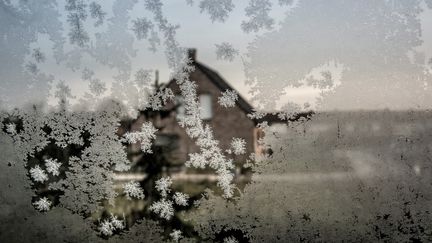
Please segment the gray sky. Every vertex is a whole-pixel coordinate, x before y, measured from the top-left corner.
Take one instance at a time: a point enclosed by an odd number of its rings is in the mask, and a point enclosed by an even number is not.
[[[224,23],[212,22],[206,13],[200,13],[197,0],[193,6],[188,6],[185,0],[171,0],[164,3],[164,13],[170,22],[181,25],[177,32],[179,41],[182,46],[196,48],[198,52],[197,59],[217,71],[244,96],[248,99],[252,97],[248,92],[249,88],[245,84],[245,76],[242,58],[249,54],[247,49],[248,44],[264,36],[271,36],[271,31],[264,31],[257,33],[246,34],[240,29],[241,22],[246,19],[243,12],[249,0],[234,0],[235,8],[228,18]],[[333,95],[326,104],[326,109],[343,108],[341,109],[360,108],[370,109],[387,107],[392,109],[405,108],[404,104],[411,104],[414,108],[417,104],[416,95],[407,95],[403,101],[392,100],[394,95],[389,95],[388,102],[377,99],[377,93],[366,94],[370,91],[364,90],[365,95],[356,101],[350,100],[351,95],[349,89],[355,91],[356,87],[343,86],[351,82],[343,76],[341,82],[341,90],[345,90],[343,95]],[[295,8],[291,11],[294,18],[285,19],[288,11],[288,7],[281,7],[273,0],[274,7],[270,14],[276,21],[274,32],[286,38],[307,35],[313,38],[313,31],[300,33],[302,29],[309,31],[312,29],[301,26],[314,14]],[[88,89],[88,85],[80,79],[81,74],[80,70],[76,71],[57,65],[52,57],[51,44],[46,35],[39,35],[39,41],[32,44],[31,48],[41,47],[48,57],[46,62],[39,67],[48,73],[54,74],[56,82],[64,79],[71,86],[73,93],[78,94]],[[136,57],[132,59],[133,72],[139,68],[156,69],[160,70],[160,81],[168,80],[169,75],[163,50],[153,53],[147,50],[148,44],[144,41],[135,41],[134,46],[138,51]],[[291,88],[283,87],[283,94],[279,96],[278,106],[289,100],[300,103],[314,101],[319,94],[319,90],[308,87]],[[432,10],[427,10],[421,16],[423,45],[421,49],[428,57],[432,57]],[[241,54],[232,62],[216,60],[215,45],[223,42],[230,42]],[[81,61],[81,67],[86,66],[94,70],[97,77],[103,80],[111,80],[115,72],[84,56]],[[287,45],[273,51],[272,43],[261,51],[272,53],[276,53],[273,59],[281,58],[276,54],[283,53],[288,56],[293,52],[300,53],[307,52],[307,47],[290,45],[288,40]],[[131,19],[144,16],[151,19],[151,14],[144,9],[143,5],[140,1],[131,12]],[[396,94],[400,90],[384,86],[385,82],[380,82],[375,85],[366,85],[370,88]],[[103,10],[108,13],[107,20],[114,15],[111,6],[113,1],[104,1]],[[299,32],[282,33],[280,22],[285,29],[295,26]],[[290,63],[282,57],[280,64],[274,64],[282,69]],[[422,99],[420,108],[427,108],[432,101]],[[63,3],[60,2],[59,8],[64,20],[65,15]],[[131,31],[130,36],[114,36],[114,38],[125,39],[134,37]],[[364,43],[354,41],[352,45],[361,47]],[[2,62],[9,62],[6,55],[1,58]],[[345,19],[339,19],[339,23],[350,22]],[[91,32],[93,27],[90,22],[87,26]],[[71,49],[66,41],[65,50]],[[115,53],[107,58],[116,59]],[[336,48],[329,43],[327,49]],[[107,22],[102,26],[102,30],[107,28]],[[310,68],[315,68],[326,63],[321,63]],[[315,20],[320,22],[319,15]],[[410,89],[404,92],[410,94]],[[338,12],[345,12],[341,8]],[[341,76],[337,73],[333,76]],[[378,102],[383,106],[377,106]],[[304,76],[309,73],[303,72]]]

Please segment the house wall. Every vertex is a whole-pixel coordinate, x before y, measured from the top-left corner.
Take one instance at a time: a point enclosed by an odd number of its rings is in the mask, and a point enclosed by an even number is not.
[[[229,148],[233,137],[243,138],[246,142],[246,154],[238,156],[233,155],[232,157],[236,163],[244,163],[250,153],[254,152],[254,122],[250,120],[244,110],[237,106],[230,108],[221,107],[217,102],[218,98],[222,92],[201,70],[197,69],[189,75],[191,79],[196,82],[198,86],[197,91],[198,95],[203,94],[211,94],[212,98],[212,106],[213,118],[205,122],[213,128],[214,136],[219,142],[220,148],[224,150]],[[162,121],[164,129],[160,132],[171,134],[173,133],[179,135],[179,149],[175,152],[177,161],[181,163],[185,162],[188,158],[188,153],[198,152],[199,148],[195,144],[195,142],[191,140],[185,132],[183,128],[178,125],[175,111],[170,116]],[[178,86],[175,82],[171,82],[168,87],[172,89],[175,94],[181,94]],[[171,103],[168,107],[175,105]]]

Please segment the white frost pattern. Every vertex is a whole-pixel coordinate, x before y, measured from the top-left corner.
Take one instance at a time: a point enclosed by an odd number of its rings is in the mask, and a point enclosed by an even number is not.
[[[234,5],[231,0],[202,0],[199,4],[199,6],[201,10],[201,12],[207,12],[210,16],[210,17],[213,22],[215,21],[224,22],[234,7]]]
[[[33,204],[37,210],[41,212],[48,211],[50,208],[52,204],[52,203],[48,198],[44,197],[42,198],[41,198],[37,201],[33,203]]]
[[[251,0],[245,10],[246,16],[250,17],[248,21],[243,21],[241,25],[242,29],[247,33],[252,32],[257,32],[264,28],[270,30],[274,24],[274,20],[268,15],[271,9],[272,3],[268,0]]]
[[[240,138],[232,138],[231,144],[232,152],[233,153],[236,155],[241,155],[246,153],[246,147],[245,149],[246,141],[244,139]]]
[[[15,135],[17,132],[16,128],[16,124],[12,123],[8,123],[7,125],[6,123],[6,132],[12,135]]]
[[[239,242],[235,237],[231,236],[229,237],[224,238],[224,239],[223,243],[237,243]]]
[[[44,170],[39,167],[41,166],[37,165],[36,166],[30,169],[30,174],[33,180],[37,182],[44,182],[48,180],[48,176]]]
[[[55,159],[50,159],[52,158],[45,160],[45,165],[47,172],[52,174],[54,176],[58,176],[60,174],[59,169],[61,165],[62,164]]]
[[[234,107],[236,102],[238,99],[238,95],[236,91],[232,90],[224,90],[226,91],[221,94],[223,95],[219,97],[218,100],[219,105],[226,108],[230,107]]]
[[[121,230],[125,228],[125,224],[124,220],[121,220],[116,217],[118,216],[111,215],[110,219],[106,219],[101,222],[99,226],[99,231],[101,234],[105,236],[109,236],[113,235],[114,231],[119,230]]]
[[[239,51],[234,48],[230,43],[226,42],[223,42],[219,44],[215,44],[216,48],[216,55],[218,60],[224,60],[232,62],[234,59],[239,53]]]
[[[161,195],[163,197],[167,197],[168,193],[170,193],[171,189],[170,188],[172,184],[172,179],[169,177],[164,177],[156,181],[156,183],[155,187]]]
[[[133,181],[126,183],[123,187],[123,189],[126,195],[127,199],[131,200],[132,198],[143,199],[144,199],[144,192],[139,183],[135,181]]]
[[[141,150],[146,153],[152,153],[151,148],[151,141],[156,138],[156,134],[157,130],[153,125],[151,122],[144,122],[141,128],[141,132],[133,132],[129,133],[129,132],[124,135],[125,139],[130,143],[135,143],[140,142],[141,146]]]
[[[169,220],[173,217],[174,213],[173,203],[171,200],[163,199],[159,200],[161,201],[157,201],[152,204],[149,208],[149,210],[157,214],[162,218]]]
[[[173,230],[170,234],[170,236],[174,242],[179,242],[179,240],[183,238],[182,233],[180,230]]]
[[[187,194],[180,192],[175,192],[175,193],[173,197],[174,200],[177,205],[183,206],[187,206],[188,204],[189,196]]]

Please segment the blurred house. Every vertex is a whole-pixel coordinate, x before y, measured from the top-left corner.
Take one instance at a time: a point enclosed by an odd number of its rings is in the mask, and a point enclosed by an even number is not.
[[[246,141],[246,154],[232,157],[235,162],[245,162],[249,154],[257,150],[257,145],[258,131],[255,127],[255,122],[246,116],[252,112],[252,106],[243,98],[239,95],[237,102],[235,107],[227,108],[220,106],[217,101],[222,92],[235,89],[228,83],[215,71],[196,60],[196,49],[189,49],[189,56],[195,69],[190,75],[190,80],[195,81],[197,85],[197,93],[201,107],[200,117],[204,120],[205,124],[209,124],[213,130],[214,136],[218,141],[221,149],[229,149],[233,137],[242,138]],[[164,127],[162,131],[163,134],[176,134],[178,137],[178,148],[175,154],[176,158],[179,162],[186,161],[189,153],[198,152],[199,150],[195,143],[186,133],[184,128],[180,127],[177,121],[178,117],[184,115],[185,110],[179,87],[175,80],[171,80],[166,86],[172,90],[176,96],[176,100],[167,106],[169,107],[175,106],[175,112],[170,116],[163,120]]]
[[[227,108],[220,106],[217,101],[222,92],[229,90],[235,90],[217,72],[197,61],[195,49],[189,49],[189,56],[195,69],[190,75],[190,79],[196,82],[198,99],[201,105],[201,117],[205,124],[209,124],[213,130],[214,137],[219,141],[219,147],[223,150],[229,149],[233,137],[242,138],[246,141],[246,154],[236,156],[232,154],[232,158],[237,165],[244,163],[250,154],[259,150],[257,142],[260,132],[255,126],[257,122],[247,117],[247,114],[251,113],[253,108],[246,100],[239,95],[237,102],[235,107]],[[158,151],[165,154],[165,158],[169,163],[171,167],[177,167],[181,168],[188,159],[188,153],[199,152],[199,148],[191,138],[186,134],[185,129],[178,124],[178,118],[184,115],[185,111],[182,97],[180,94],[180,89],[174,79],[166,84],[158,87],[171,89],[175,95],[174,101],[169,102],[162,111],[143,111],[139,117],[130,124],[127,130],[134,131],[139,131],[143,122],[151,120],[156,128],[158,129],[157,136],[154,146],[165,149]],[[139,146],[135,146],[134,150],[139,150]]]

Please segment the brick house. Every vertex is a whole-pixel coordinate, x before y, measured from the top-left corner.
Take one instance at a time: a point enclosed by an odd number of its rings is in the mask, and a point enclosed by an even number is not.
[[[222,107],[217,102],[223,91],[230,90],[234,90],[218,73],[205,65],[196,60],[196,49],[189,49],[189,56],[195,68],[190,74],[190,79],[196,82],[197,86],[197,93],[201,106],[201,118],[212,127],[215,139],[219,140],[219,145],[222,150],[228,149],[233,138],[243,138],[246,142],[246,153],[243,155],[230,155],[237,165],[245,163],[251,153],[264,153],[263,148],[259,146],[257,141],[264,134],[261,130],[256,128],[256,124],[264,120],[270,124],[274,123],[287,122],[281,120],[274,114],[269,113],[261,120],[252,120],[246,116],[253,111],[253,107],[243,98],[239,95],[236,106],[229,108]],[[180,90],[174,79],[164,85],[158,86],[156,77],[156,87],[165,88],[170,88],[176,96],[175,100],[168,103],[162,111],[142,111],[140,116],[136,119],[123,124],[121,134],[127,131],[140,131],[143,122],[150,120],[158,130],[156,140],[153,144],[160,149],[154,153],[164,154],[164,160],[168,161],[171,167],[182,168],[190,153],[199,152],[199,148],[178,123],[178,116],[181,116],[184,112]],[[139,144],[135,144],[129,147],[129,152],[136,155],[134,160],[140,160],[142,157]],[[312,113],[305,113],[288,120],[296,120],[302,117],[309,117]]]
[[[246,100],[239,96],[235,107],[227,108],[220,106],[217,102],[219,96],[226,90],[234,90],[218,73],[196,60],[196,50],[190,49],[189,55],[195,68],[190,74],[190,79],[196,82],[197,86],[197,93],[201,106],[201,118],[212,127],[215,139],[219,140],[219,146],[224,150],[229,148],[233,137],[243,138],[246,142],[246,154],[232,157],[237,163],[245,162],[250,153],[255,152],[256,136],[255,122],[246,116],[252,112],[252,107]],[[178,125],[177,117],[182,115],[184,111],[180,94],[180,90],[174,79],[164,86],[171,89],[176,96],[175,101],[167,105],[167,109],[175,107],[175,112],[170,113],[167,117],[159,120],[160,131],[159,135],[176,137],[177,141],[177,145],[175,150],[172,154],[172,161],[182,163],[188,159],[188,154],[192,152],[198,152],[199,150],[194,141],[188,136],[183,128]]]

